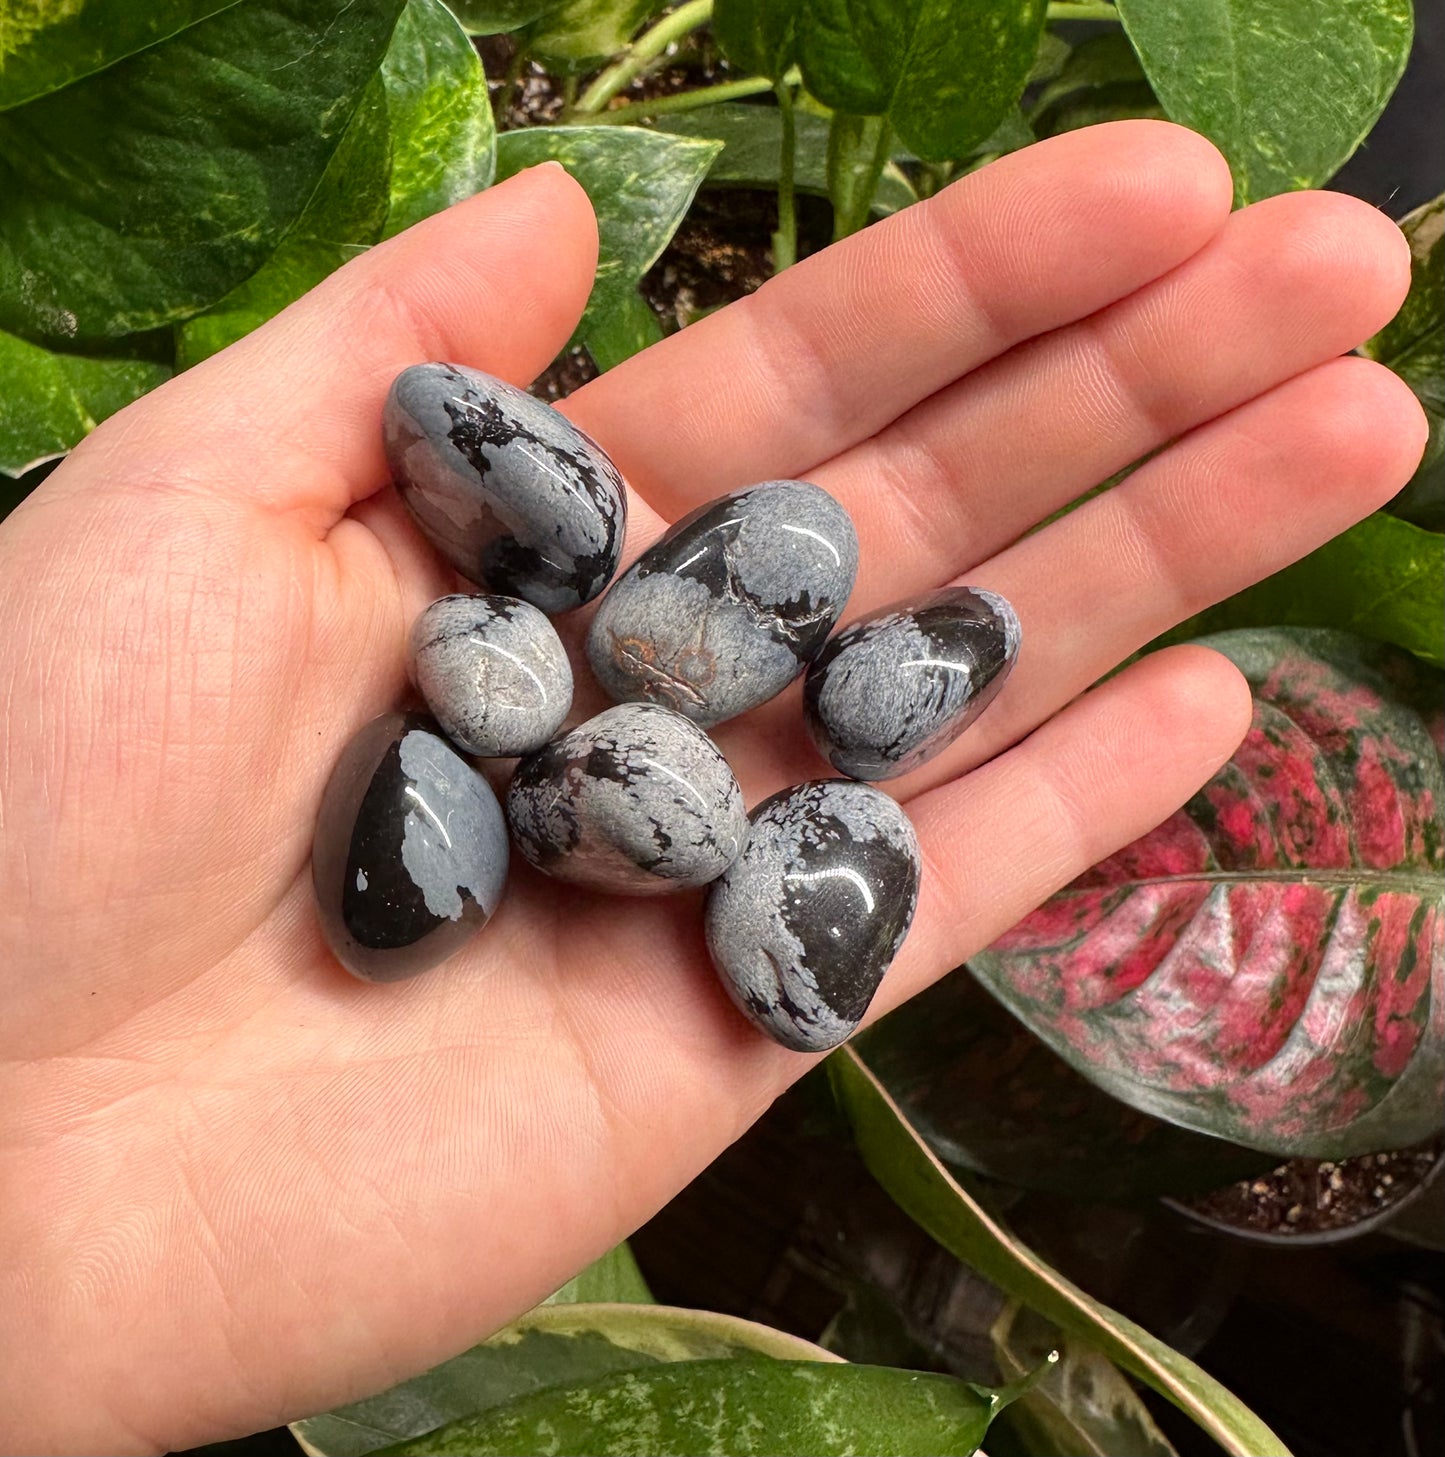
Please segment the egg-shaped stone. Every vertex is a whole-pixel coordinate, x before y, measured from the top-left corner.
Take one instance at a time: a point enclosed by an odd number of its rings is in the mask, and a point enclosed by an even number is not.
[[[447,959],[488,921],[500,901],[507,875],[509,852],[503,810],[486,780],[450,745],[436,721],[420,713],[388,713],[369,722],[348,742],[323,792],[313,843],[313,879],[322,930],[331,949],[345,968],[364,981],[389,982],[415,975]]]
[[[600,605],[587,638],[588,659],[601,686],[614,700],[658,702],[707,727],[729,719],[775,696],[792,682],[821,648],[851,594],[858,561],[857,535],[845,509],[823,489],[803,481],[768,481],[714,500],[681,520],[615,582]]]
[[[519,763],[506,798],[507,818],[519,851],[533,866],[558,879],[620,894],[653,895],[702,885],[716,878],[734,861],[742,845],[747,821],[741,792],[729,765],[707,735],[675,711],[649,704],[624,704],[604,711]]]
[[[796,1051],[821,1052],[840,1044],[856,1029],[909,929],[916,907],[920,881],[920,854],[908,816],[891,797],[867,785],[843,780],[818,780],[785,789],[759,804],[750,816],[748,836],[738,860],[709,890],[704,919],[710,956],[726,990],[743,1014],[768,1036]]]
[[[438,362],[409,367],[395,379],[384,408],[384,440],[388,461],[402,499],[427,538],[464,577],[495,592],[522,598],[548,613],[567,612],[599,594],[614,575],[624,543],[627,493],[622,478],[600,447],[552,407],[513,386],[478,371]]]
[[[546,744],[561,727],[572,703],[573,680],[565,649],[550,621],[541,611],[522,600],[505,596],[453,594],[434,601],[418,616],[410,636],[408,669],[413,682],[450,740],[468,752],[483,757],[513,757],[531,753]]]
[[[902,602],[847,627],[827,644],[808,670],[803,696],[808,727],[820,752],[839,771],[855,779],[877,781],[909,772],[948,747],[996,697],[1016,660],[1020,641],[1020,624],[1010,604],[996,593],[969,587],[944,589]]]

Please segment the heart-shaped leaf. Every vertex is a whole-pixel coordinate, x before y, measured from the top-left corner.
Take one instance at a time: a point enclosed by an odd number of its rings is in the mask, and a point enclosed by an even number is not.
[[[903,142],[922,159],[943,160],[961,157],[996,128],[1019,98],[1036,58],[1046,8],[1040,0],[972,0],[963,7],[950,0],[804,0],[797,25],[798,56],[805,84],[814,95],[838,111],[886,118]]]
[[[1445,935],[1441,675],[1401,651],[1330,632],[1268,629],[1227,633],[1205,640],[1240,666],[1255,694],[1254,726],[1234,758],[1183,810],[1070,885],[969,964],[977,976],[1048,1045],[1107,1092],[1157,1117],[1274,1153],[1334,1158],[1415,1143],[1441,1126],[1445,1078]]]
[[[558,160],[587,191],[598,217],[599,260],[593,289],[577,335],[601,369],[608,369],[651,340],[637,324],[637,285],[671,238],[723,144],[632,127],[594,126],[586,127],[538,127],[503,133],[498,144],[498,174],[501,179],[547,160]]]
[[[549,3],[527,33],[525,44],[529,53],[542,60],[553,70],[578,72],[619,52],[649,16],[663,8],[664,0],[560,0],[560,3]]]
[[[65,452],[100,421],[164,381],[172,373],[165,364],[119,358],[91,358],[53,352],[8,334],[0,333],[0,471],[17,475],[48,458]]]
[[[796,50],[795,31],[802,0],[715,0],[712,21],[713,34],[728,61],[742,73],[760,74],[774,81],[780,80],[793,64]]]
[[[169,324],[213,303],[261,267],[305,208],[384,54],[404,0],[243,0],[68,84],[52,88],[0,115],[0,326],[40,342],[108,339]],[[47,33],[53,44],[79,42],[79,33],[58,25]]]
[[[1432,531],[1445,530],[1445,199],[1443,195],[1413,211],[1399,223],[1411,247],[1412,265],[1411,287],[1404,303],[1391,324],[1363,345],[1361,352],[1395,370],[1413,388],[1430,422],[1428,446],[1411,482],[1386,509]]]
[[[1117,0],[1118,10],[1154,90],[1172,119],[1202,132],[1217,144],[1231,164],[1239,204],[1281,192],[1322,185],[1351,156],[1377,120],[1404,70],[1413,37],[1412,0],[1332,0],[1326,9],[1315,0]]]
[[[809,1343],[754,1323],[720,1315],[648,1305],[604,1304],[545,1304],[494,1335],[491,1339],[413,1380],[371,1398],[292,1425],[292,1429],[307,1451],[326,1457],[358,1457],[543,1391],[673,1362],[715,1361],[739,1358],[834,1362],[839,1358]]]
[[[1091,1298],[1049,1266],[993,1217],[944,1167],[852,1047],[844,1045],[826,1062],[836,1097],[849,1120],[861,1154],[870,1172],[909,1216],[956,1257],[1068,1333],[1077,1335],[1179,1407],[1231,1457],[1290,1457],[1277,1436],[1240,1401],[1202,1369],[1123,1316]]]
[[[591,1381],[545,1390],[385,1451],[388,1457],[457,1454],[461,1457],[534,1457],[539,1451],[562,1457],[771,1457],[783,1453],[846,1457],[862,1452],[886,1452],[895,1457],[972,1457],[994,1416],[1016,1392],[990,1392],[948,1376],[871,1366],[788,1361],[713,1360],[644,1367]]]

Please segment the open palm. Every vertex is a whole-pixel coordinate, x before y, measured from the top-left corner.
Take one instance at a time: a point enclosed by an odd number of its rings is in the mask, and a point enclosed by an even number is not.
[[[107,422],[0,528],[0,978],[0,1345],[13,1384],[0,1435],[14,1450],[161,1451],[303,1415],[396,1381],[460,1349],[530,1305],[648,1217],[812,1063],[765,1042],[735,1015],[707,968],[696,895],[632,902],[561,889],[518,862],[496,919],[462,955],[412,983],[357,984],[328,955],[316,926],[306,861],[319,792],[344,741],[403,696],[404,634],[419,607],[452,586],[387,490],[378,419],[388,381],[408,363],[441,358],[527,382],[565,342],[588,296],[596,238],[586,199],[558,168],[516,178],[368,253],[254,335]],[[849,616],[962,576],[1006,594],[1023,620],[1024,653],[1000,701],[948,754],[891,787],[909,804],[926,856],[920,914],[874,1010],[893,1005],[985,944],[1066,880],[1168,815],[1230,754],[1248,721],[1248,692],[1229,663],[1203,648],[1159,653],[1085,692],[1154,635],[1340,532],[1400,488],[1424,439],[1417,406],[1391,373],[1343,353],[1387,321],[1405,291],[1409,260],[1394,227],[1361,204],[1325,194],[1283,196],[1230,217],[1227,170],[1205,141],[1166,124],[1130,122],[1068,135],[1008,158],[836,248],[587,386],[565,408],[608,448],[634,487],[628,559],[696,503],[765,477],[808,477],[841,498],[858,525],[863,557]],[[824,772],[802,733],[796,691],[718,733],[749,798]],[[1034,534],[1029,530],[1114,471],[1157,450],[1125,483]]]

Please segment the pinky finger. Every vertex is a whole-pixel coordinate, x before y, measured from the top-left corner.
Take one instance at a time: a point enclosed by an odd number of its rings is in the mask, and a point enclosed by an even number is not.
[[[1248,686],[1229,660],[1205,647],[1183,646],[1153,654],[1078,699],[1006,753],[958,779],[917,796],[906,805],[919,835],[924,863],[922,894],[913,930],[870,1010],[870,1021],[905,1000],[985,946],[1079,874],[1153,828],[1183,804],[1230,757],[1249,727],[1251,708]]]

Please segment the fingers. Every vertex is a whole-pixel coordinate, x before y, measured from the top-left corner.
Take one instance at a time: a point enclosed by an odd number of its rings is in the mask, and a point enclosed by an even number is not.
[[[1374,209],[1344,196],[1319,193],[1280,196],[1235,214],[1211,243],[1171,273],[1092,317],[1021,346],[929,399],[888,428],[812,475],[848,507],[872,550],[865,552],[853,606],[863,611],[899,595],[899,564],[923,587],[966,571],[1086,490],[1147,453],[1283,381],[1348,350],[1389,321],[1409,285],[1409,252],[1398,229]]]
[[[519,175],[424,222],[356,259],[241,342],[187,372],[103,426],[75,452],[101,468],[93,480],[112,468],[121,480],[251,501],[279,510],[302,512],[322,534],[357,500],[380,488],[388,478],[381,445],[380,410],[389,382],[406,365],[435,358],[456,361],[525,385],[548,364],[568,338],[586,302],[596,262],[596,225],[585,193],[560,167],[548,164]],[[57,481],[79,480],[72,471]]]
[[[920,904],[913,930],[869,1013],[878,1017],[1001,935],[1048,896],[1096,863],[1160,823],[1208,780],[1237,747],[1250,723],[1250,693],[1241,675],[1226,659],[1206,648],[1186,646],[1153,654],[1080,699],[1000,758],[907,803],[925,857]]]
[[[1409,477],[1425,444],[1426,424],[1412,393],[1393,372],[1360,358],[1331,361],[1193,433],[1116,487],[980,566],[967,580],[1003,593],[1019,611],[1024,640],[1017,666],[995,704],[951,750],[900,783],[903,793],[942,781],[1012,744],[1139,648],[1170,627],[1302,556],[1389,499]]]
[[[602,441],[643,496],[663,514],[679,514],[724,491],[766,478],[801,474],[878,431],[908,408],[1015,343],[1085,316],[1133,291],[1191,256],[1224,224],[1231,199],[1227,168],[1213,147],[1194,133],[1164,123],[1129,121],[1068,134],[1002,159],[936,196],[781,274],[751,298],[721,311],[590,384],[568,401],[567,412]]]

